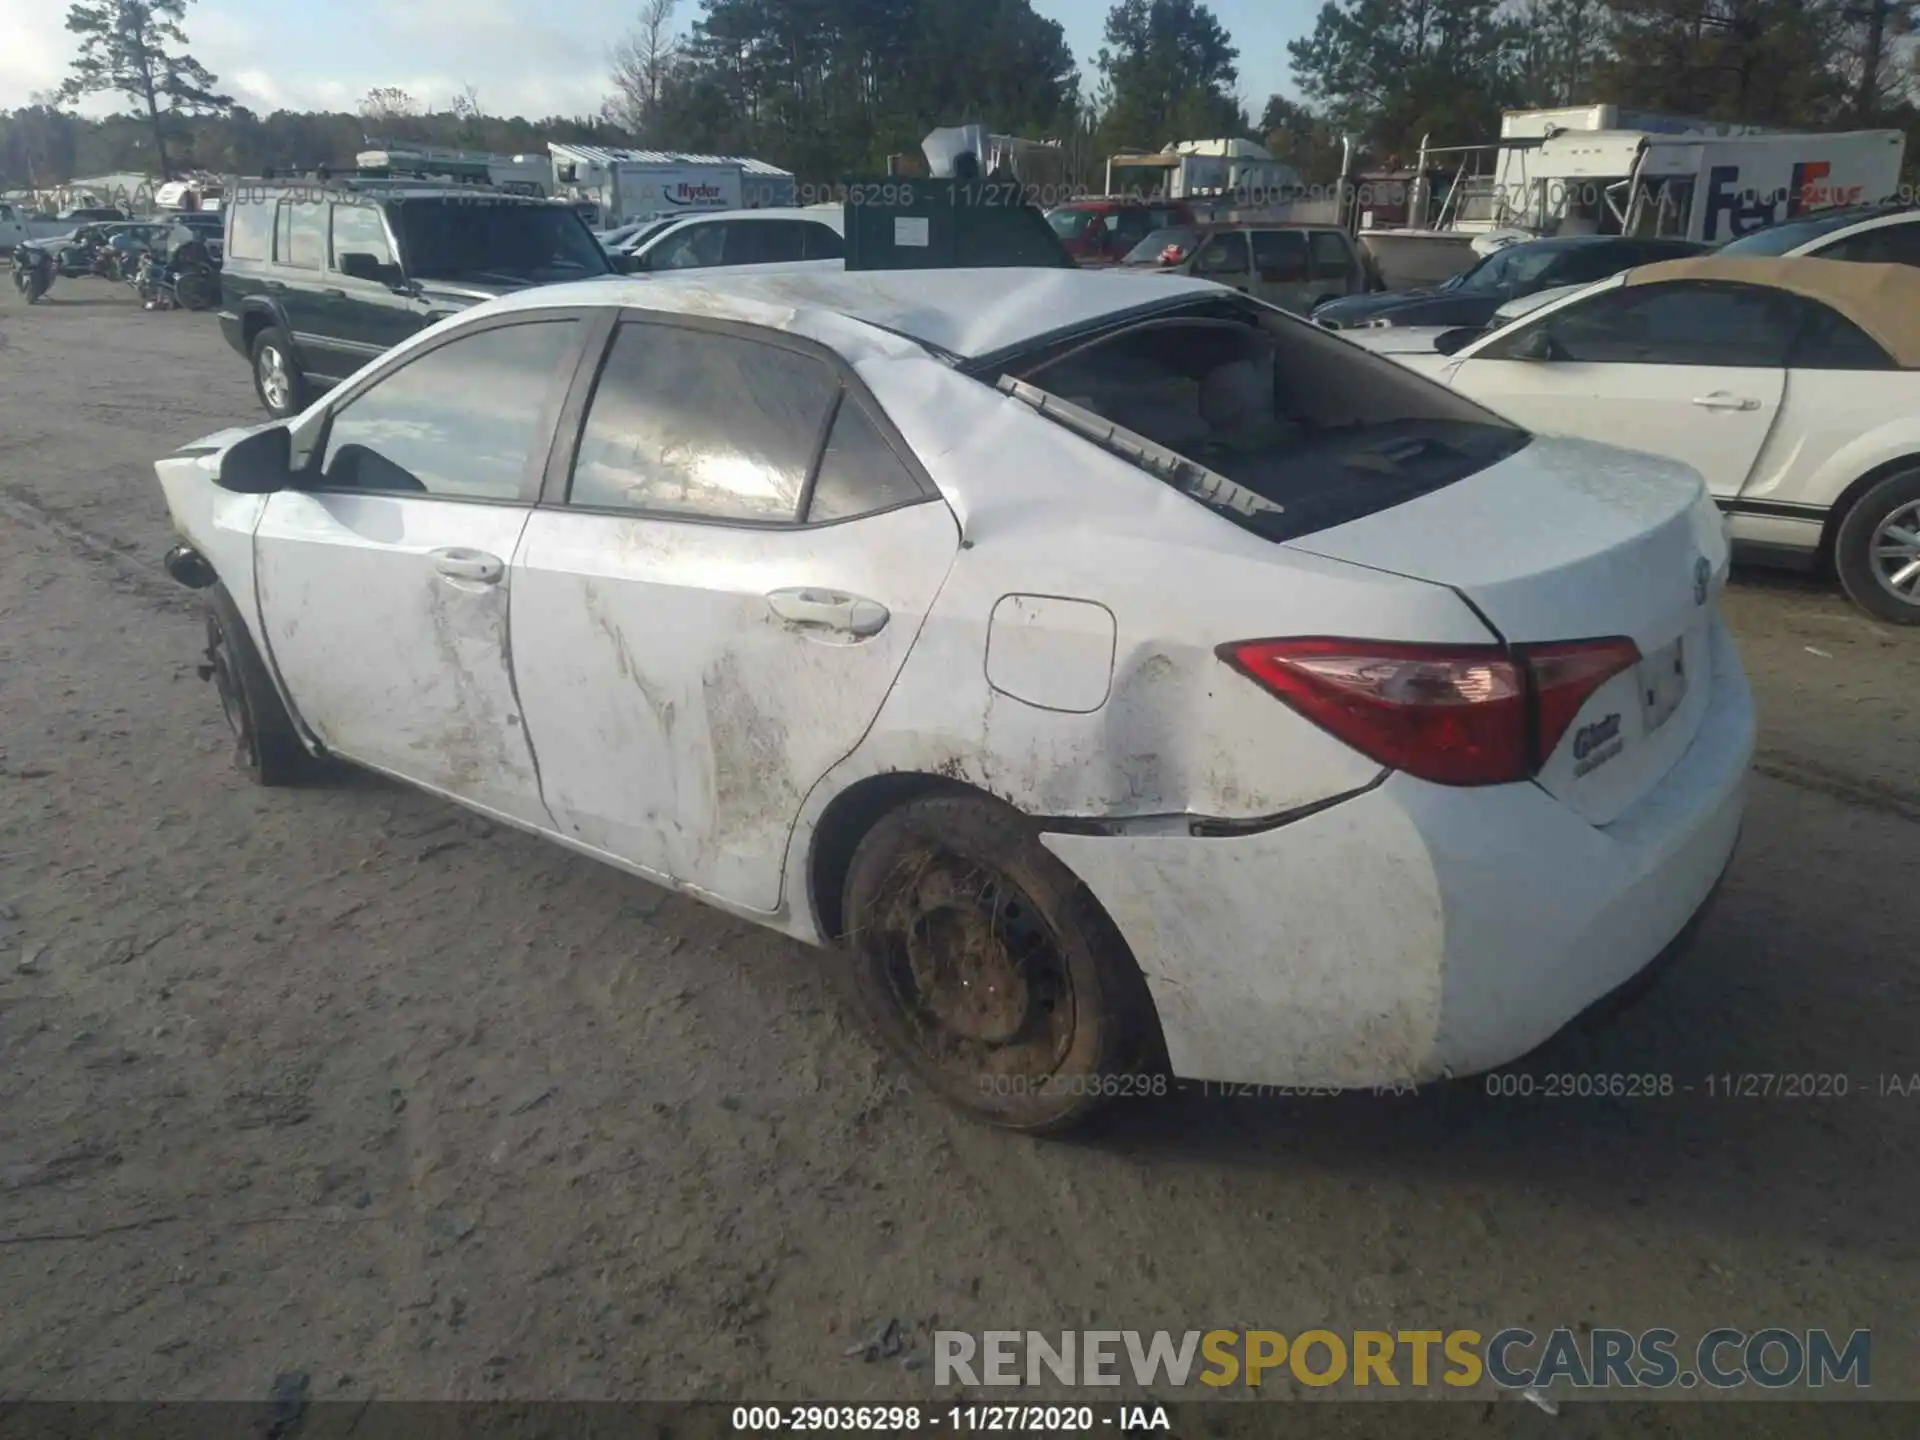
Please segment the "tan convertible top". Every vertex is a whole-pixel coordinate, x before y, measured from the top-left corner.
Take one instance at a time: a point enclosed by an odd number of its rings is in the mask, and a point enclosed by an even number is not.
[[[1904,265],[1834,261],[1803,257],[1719,257],[1708,255],[1659,263],[1629,271],[1625,284],[1638,285],[1680,280],[1721,280],[1780,289],[1818,301],[1839,312],[1885,348],[1901,368],[1920,368],[1920,269]]]

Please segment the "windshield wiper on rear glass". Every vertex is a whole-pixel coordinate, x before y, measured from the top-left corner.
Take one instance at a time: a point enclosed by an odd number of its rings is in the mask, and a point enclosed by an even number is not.
[[[1248,518],[1283,514],[1284,507],[1223,475],[1093,413],[1013,376],[1004,376],[997,388],[1114,454],[1141,466],[1178,490],[1217,511]]]

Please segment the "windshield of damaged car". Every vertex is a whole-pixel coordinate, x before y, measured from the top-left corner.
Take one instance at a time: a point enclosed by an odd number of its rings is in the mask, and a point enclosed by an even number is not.
[[[389,211],[400,233],[409,275],[415,279],[507,285],[546,283],[613,273],[607,254],[578,216],[565,207],[541,204],[506,204],[460,199],[399,200],[392,203]]]
[[[1083,419],[1068,426],[1087,436],[1089,419],[1120,430],[1278,506],[1278,511],[1219,506],[1219,514],[1268,538],[1281,541],[1374,513],[1467,477],[1522,448],[1531,436],[1455,393],[1395,363],[1264,307],[1204,302],[1190,312],[1143,321],[1054,353],[1008,365],[1001,371],[1071,405]],[[1204,484],[1175,485],[1203,504]],[[1105,447],[1128,454],[1124,441]]]
[[[1200,231],[1194,227],[1177,226],[1155,230],[1124,256],[1121,263],[1128,266],[1175,264],[1189,256],[1200,241]]]

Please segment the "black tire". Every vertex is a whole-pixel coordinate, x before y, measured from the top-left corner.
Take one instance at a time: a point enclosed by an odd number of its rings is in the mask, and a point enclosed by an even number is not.
[[[207,663],[202,672],[215,684],[226,719],[234,735],[236,767],[262,786],[288,786],[312,776],[319,764],[304,748],[232,598],[224,586],[217,583],[206,592]]]
[[[249,350],[256,394],[263,407],[276,419],[286,419],[305,410],[309,397],[309,386],[296,358],[290,338],[278,325],[267,325],[255,335]],[[285,382],[284,391],[274,398],[276,386],[271,377],[271,366],[275,363],[275,356]]]
[[[204,272],[194,270],[182,275],[176,283],[175,294],[180,308],[197,312],[212,307],[215,293],[212,278]]]
[[[1086,887],[1040,843],[1031,821],[1001,803],[972,795],[916,800],[887,815],[861,840],[844,889],[846,979],[855,1005],[917,1077],[956,1107],[998,1126],[1035,1134],[1056,1134],[1083,1124],[1115,1098],[1165,1092],[1157,1017],[1145,981],[1120,935]]]
[[[1891,475],[1874,485],[1846,511],[1835,534],[1833,562],[1843,590],[1856,606],[1881,619],[1900,624],[1920,624],[1920,576],[1904,580],[1897,593],[1892,583],[1910,563],[1920,563],[1920,551],[1915,551],[1911,561],[1897,553],[1904,546],[1882,532],[1890,525],[1901,534],[1920,534],[1920,467]]]

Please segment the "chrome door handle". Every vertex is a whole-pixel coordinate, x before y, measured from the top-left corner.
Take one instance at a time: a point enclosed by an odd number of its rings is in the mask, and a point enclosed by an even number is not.
[[[890,618],[887,608],[874,601],[835,591],[810,588],[795,588],[773,592],[766,597],[769,608],[781,620],[803,628],[828,630],[861,638],[870,637],[884,628]]]
[[[1756,399],[1734,396],[1725,392],[1714,392],[1704,396],[1695,397],[1692,401],[1693,405],[1712,410],[1751,411],[1760,408],[1760,402]]]
[[[436,570],[441,576],[487,584],[497,583],[505,572],[504,562],[492,554],[462,547],[448,547],[429,552]]]

